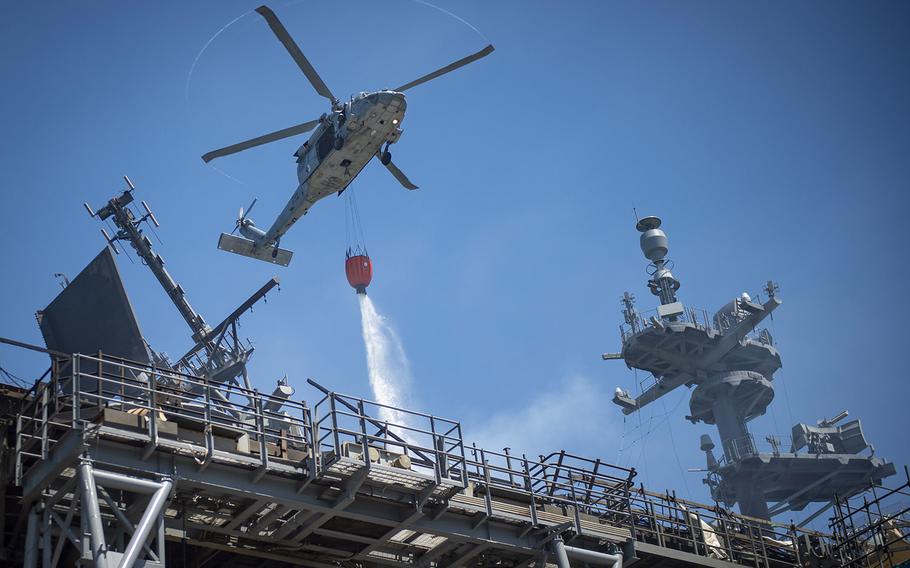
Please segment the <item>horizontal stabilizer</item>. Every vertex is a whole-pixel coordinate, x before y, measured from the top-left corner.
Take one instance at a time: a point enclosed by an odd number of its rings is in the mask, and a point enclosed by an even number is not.
[[[287,266],[291,260],[293,252],[289,250],[278,248],[272,245],[264,245],[256,246],[254,241],[243,237],[222,233],[219,239],[218,246],[219,249],[282,266]]]

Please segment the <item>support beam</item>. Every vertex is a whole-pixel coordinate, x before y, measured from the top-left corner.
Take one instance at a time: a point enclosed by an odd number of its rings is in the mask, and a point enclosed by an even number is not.
[[[564,546],[566,553],[571,559],[593,566],[603,566],[615,568],[622,568],[623,558],[622,554],[608,554],[570,546]]]
[[[369,472],[369,464],[365,466],[352,475],[345,484],[343,495],[334,502],[330,510],[322,513],[305,525],[302,530],[293,536],[293,541],[300,542],[334,517],[355,501],[357,492],[366,480]],[[284,534],[283,531],[278,531]]]
[[[252,503],[225,525],[224,528],[231,530],[235,529],[248,519],[249,517],[258,512],[266,505],[267,501],[260,499],[255,499]]]
[[[83,426],[79,423],[75,428],[71,428],[50,451],[50,456],[39,462],[28,471],[23,480],[23,503],[29,503],[39,498],[46,487],[54,482],[67,467],[72,467],[72,462],[89,447],[85,440]]]
[[[455,559],[451,565],[454,568],[463,568],[466,562],[480,554],[485,550],[489,548],[490,544],[475,544],[471,546],[466,546],[467,550],[460,556]]]
[[[24,568],[36,568],[39,549],[39,535],[41,519],[41,515],[38,509],[38,504],[31,506],[28,516],[24,561]]]
[[[821,507],[815,512],[802,521],[799,526],[806,526],[815,519],[835,505],[835,501],[833,500],[826,504]]]
[[[392,528],[375,541],[360,551],[357,555],[358,558],[363,559],[367,558],[369,554],[388,542],[394,535],[412,525],[414,521],[423,516],[422,510],[417,509],[406,518],[397,526]]]
[[[78,475],[80,479],[81,489],[81,508],[80,515],[85,519],[85,523],[90,533],[90,544],[91,557],[96,568],[107,568],[107,550],[98,502],[98,498],[91,463],[83,459],[79,465]]]
[[[820,485],[840,472],[839,468],[833,468],[832,471],[800,489],[783,500],[769,511],[769,515],[773,517],[778,514],[786,511],[790,509],[793,500]]]
[[[367,545],[375,543],[380,539],[347,532],[343,532],[324,528],[313,530],[313,534],[331,538],[349,541]]]
[[[558,568],[571,568],[564,542],[561,536],[557,535],[552,542],[552,547]]]
[[[140,520],[125,550],[118,568],[132,568],[139,555],[141,549],[146,543],[153,527],[164,521],[164,508],[168,501],[173,485],[172,480],[166,479],[161,482],[159,488],[153,495],[148,508]]]
[[[178,531],[172,529],[168,529],[167,539],[178,542],[185,542],[193,546],[228,552],[233,554],[277,561],[309,568],[337,568],[337,565],[330,564],[308,560],[297,557],[272,553],[264,551],[245,548],[240,548],[220,543],[208,541],[203,541],[190,538],[186,538]]]
[[[358,499],[341,511],[333,511],[332,506],[318,497],[324,489],[311,484],[305,491],[298,493],[298,481],[285,477],[268,475],[257,485],[247,477],[237,475],[237,468],[215,462],[203,472],[199,472],[195,462],[190,456],[174,455],[164,462],[143,461],[138,453],[117,443],[101,440],[92,446],[91,451],[95,459],[125,468],[148,471],[160,475],[174,475],[183,490],[212,492],[218,494],[230,493],[248,499],[264,499],[296,509],[304,509],[321,513],[333,512],[338,517],[389,527],[397,526],[405,512],[412,510],[413,505],[396,507],[391,503],[368,499]],[[476,544],[495,541],[498,548],[524,555],[533,554],[536,542],[531,535],[521,535],[522,528],[505,523],[489,523],[480,528],[472,527],[470,516],[445,510],[436,520],[425,517],[417,519],[412,526],[414,530],[439,536],[459,535],[462,539]]]
[[[276,520],[290,511],[291,507],[281,504],[276,504],[276,506],[270,511],[258,519],[256,523],[250,527],[248,532],[252,534],[258,534],[263,531],[267,531],[269,526]]]
[[[441,543],[429,550],[417,559],[415,566],[418,568],[429,568],[429,564],[445,554],[454,550],[458,545],[458,543],[448,540]]]
[[[120,509],[118,505],[103,487],[98,486],[97,488],[98,492],[110,508],[112,513],[128,534],[134,535],[136,529],[134,525]],[[144,543],[143,545],[144,549],[151,559],[158,560],[158,556]]]

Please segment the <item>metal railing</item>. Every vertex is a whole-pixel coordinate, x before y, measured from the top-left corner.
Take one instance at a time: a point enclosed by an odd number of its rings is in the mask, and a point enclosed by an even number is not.
[[[349,395],[324,390],[324,396],[313,408],[313,438],[318,472],[322,473],[328,470],[338,458],[344,456],[347,443],[360,446],[360,456],[368,456],[371,449],[408,457],[405,469],[431,472],[437,485],[444,480],[458,481],[463,489],[467,486],[465,453],[460,422],[419,412],[407,410]],[[371,459],[364,458],[365,464],[369,466]],[[309,383],[318,386],[312,379]]]
[[[834,505],[835,513],[830,523],[835,543],[833,547],[834,554],[843,567],[873,567],[892,568],[910,562],[910,471],[904,466],[905,479],[901,485],[890,489],[871,485],[861,494],[836,498]]]
[[[670,493],[654,493],[634,484],[635,470],[561,451],[532,458],[464,445],[460,422],[333,392],[311,381],[324,394],[315,406],[193,376],[101,354],[55,357],[47,379],[36,382],[19,416],[16,433],[16,480],[20,485],[30,466],[47,457],[69,429],[94,422],[107,426],[106,418],[135,416],[133,428],[147,441],[147,455],[166,445],[172,433],[160,432],[169,421],[200,433],[204,452],[195,457],[202,468],[215,456],[215,435],[225,438],[247,436],[250,442],[248,453],[264,474],[273,455],[282,456],[281,447],[299,450],[298,474],[310,478],[333,474],[331,469],[345,457],[362,460],[362,467],[371,468],[371,450],[409,458],[398,467],[423,473],[437,485],[443,483],[481,499],[487,518],[502,513],[504,504],[513,507],[532,528],[567,521],[565,529],[578,535],[596,533],[598,526],[626,529],[631,540],[756,567],[803,565],[798,540],[808,537],[824,540],[826,536],[789,526],[742,517],[724,509],[681,499]]]
[[[135,424],[148,436],[147,456],[164,441],[159,429],[168,422],[194,426],[202,435],[205,452],[196,460],[206,466],[215,454],[215,433],[229,437],[249,436],[251,453],[257,452],[261,466],[267,469],[270,454],[289,447],[307,452],[310,447],[311,415],[306,403],[261,393],[232,384],[211,382],[207,379],[98,353],[94,355],[77,355],[55,358],[48,381],[36,383],[34,394],[24,407],[18,419],[16,447],[16,480],[20,485],[27,465],[36,460],[46,459],[61,436],[69,430],[85,423],[99,420],[104,412],[117,411],[136,417]],[[305,460],[300,466],[307,467]]]
[[[770,566],[803,566],[807,560],[799,544],[801,539],[827,539],[827,536],[812,530],[741,516],[719,506],[710,506],[680,498],[671,493],[653,493],[639,486],[631,495],[631,506],[636,522],[638,540],[703,556],[728,561],[747,566],[765,567]]]
[[[724,454],[717,461],[722,466],[728,463],[763,454],[769,454],[777,457],[799,453],[794,450],[794,441],[792,435],[768,435],[757,437],[750,432],[746,436],[724,441]],[[818,453],[809,448],[804,453]],[[733,460],[727,460],[727,455],[731,456]]]
[[[740,321],[737,317],[731,314],[716,314],[712,316],[704,309],[692,307],[685,307],[683,313],[676,316],[676,321],[688,323],[701,330],[721,335]],[[624,314],[628,320],[619,326],[621,338],[623,343],[632,336],[654,325],[652,319],[661,320],[656,308],[643,311],[632,310],[634,311]],[[765,329],[754,329],[744,337],[763,343],[771,344],[772,340],[770,335]]]

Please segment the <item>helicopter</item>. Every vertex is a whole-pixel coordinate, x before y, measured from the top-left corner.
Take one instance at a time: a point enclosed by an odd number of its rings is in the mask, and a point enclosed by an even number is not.
[[[487,56],[495,50],[492,45],[394,89],[359,93],[343,103],[332,93],[272,10],[264,5],[256,9],[317,92],[331,102],[331,110],[319,118],[206,153],[202,158],[206,163],[214,159],[311,131],[311,136],[295,152],[299,185],[268,231],[258,228],[249,216],[256,199],[245,210],[241,208],[233,230],[230,234],[222,233],[217,244],[219,249],[284,266],[289,265],[293,252],[279,247],[280,239],[316,202],[332,194],[341,194],[373,157],[377,157],[402,186],[409,190],[418,189],[393,162],[389,147],[399,140],[406,106],[405,91]]]

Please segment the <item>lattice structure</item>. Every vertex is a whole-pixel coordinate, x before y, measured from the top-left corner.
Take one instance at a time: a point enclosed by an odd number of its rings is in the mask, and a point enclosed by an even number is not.
[[[849,497],[838,497],[835,504],[835,512],[830,524],[836,542],[832,551],[842,566],[854,568],[894,568],[910,566],[910,473],[905,466],[903,483],[893,488],[870,486],[862,494]]]

